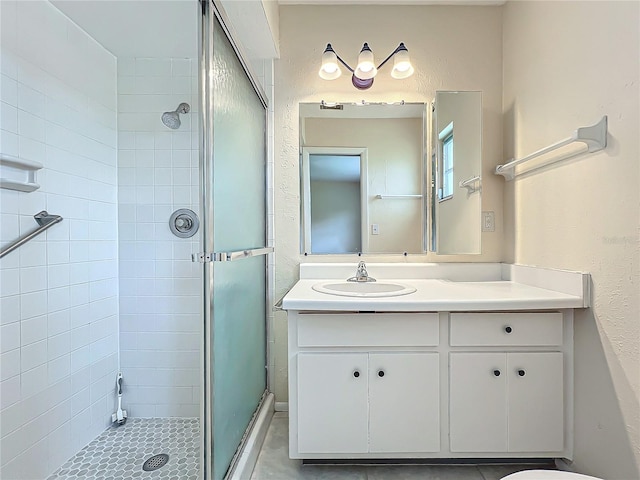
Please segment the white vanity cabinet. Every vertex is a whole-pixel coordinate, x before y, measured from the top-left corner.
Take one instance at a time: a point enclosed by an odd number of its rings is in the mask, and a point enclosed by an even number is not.
[[[291,458],[491,458],[570,457],[572,437],[569,432],[571,417],[568,402],[572,401],[571,376],[571,348],[572,310],[550,312],[497,312],[385,313],[309,312],[289,311],[289,409]]]
[[[490,452],[503,453],[557,452],[564,450],[564,386],[563,317],[561,313],[501,313],[451,313],[450,318],[450,343],[452,350],[449,355],[450,395],[450,447],[452,452]]]
[[[302,453],[364,453],[368,451],[368,430],[367,400],[368,396],[367,354],[353,353],[331,353],[325,354],[302,353],[297,356],[298,376],[297,414],[298,426],[298,450]]]
[[[452,452],[553,452],[562,451],[564,447],[563,378],[563,354],[559,352],[523,353],[450,353],[450,443]]]
[[[573,424],[573,330],[574,310],[590,307],[590,275],[585,273],[510,264],[452,263],[368,263],[367,273],[378,281],[375,289],[369,283],[355,284],[346,280],[355,274],[359,263],[300,263],[300,279],[283,298],[281,303],[288,316],[289,456],[294,459],[436,459],[446,461],[551,458],[572,459],[574,439]],[[415,292],[398,294],[394,288],[384,292],[386,286],[410,287]]]
[[[376,453],[396,452],[400,453],[423,452],[438,452],[440,448],[440,427],[439,404],[440,400],[439,377],[439,355],[435,353],[419,352],[421,353],[385,353],[369,354],[369,452]]]
[[[421,452],[438,452],[440,448],[440,355],[435,349],[439,342],[439,314],[374,313],[309,313],[289,312],[290,426],[290,448],[294,458],[337,458],[398,455],[410,457]]]
[[[432,353],[336,353],[298,353],[298,395],[297,410],[298,432],[298,452],[303,453],[328,453],[407,452],[439,451],[439,385],[438,354]]]

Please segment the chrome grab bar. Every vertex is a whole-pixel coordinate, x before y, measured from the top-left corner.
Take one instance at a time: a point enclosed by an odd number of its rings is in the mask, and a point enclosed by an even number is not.
[[[231,261],[268,254],[274,251],[274,247],[267,247],[263,248],[259,248],[255,249],[221,253],[222,259],[218,261]]]
[[[50,215],[44,210],[34,215],[34,220],[38,223],[39,227],[5,247],[4,246],[0,252],[0,258],[3,257],[43,232],[55,224],[62,221],[64,217],[57,215]]]
[[[192,261],[195,262],[205,263],[212,262],[224,262],[231,261],[268,254],[274,251],[274,247],[263,247],[254,249],[234,251],[230,252],[209,253],[201,252],[196,254],[192,254]]]
[[[423,194],[388,194],[390,195],[384,194],[379,194],[374,197],[378,199],[393,198],[423,198]]]

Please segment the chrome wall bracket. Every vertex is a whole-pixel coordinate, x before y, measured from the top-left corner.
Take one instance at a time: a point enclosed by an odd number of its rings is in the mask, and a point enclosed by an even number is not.
[[[218,261],[220,260],[216,260],[216,256],[219,255],[215,253],[211,253],[199,252],[200,253],[196,253],[192,254],[192,262],[203,263],[208,263]]]
[[[13,242],[0,250],[0,259],[27,242],[45,231],[54,225],[63,220],[63,217],[58,215],[51,215],[44,210],[34,215],[34,218],[39,227]]]
[[[228,262],[262,255],[266,255],[274,251],[273,246],[253,249],[228,252],[201,252],[192,254],[192,261],[200,263],[219,262]]]

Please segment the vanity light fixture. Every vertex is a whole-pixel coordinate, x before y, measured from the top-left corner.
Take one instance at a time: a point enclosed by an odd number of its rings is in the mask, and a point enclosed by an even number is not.
[[[406,46],[402,43],[379,65],[376,67],[372,50],[365,42],[358,57],[358,63],[355,69],[352,68],[337,54],[329,42],[324,51],[322,57],[322,64],[318,75],[323,79],[328,80],[333,80],[339,78],[342,74],[338,61],[352,73],[352,84],[358,89],[365,90],[371,87],[379,69],[384,65],[393,57],[394,63],[391,76],[396,79],[402,79],[407,78],[414,73],[414,67],[412,66]]]

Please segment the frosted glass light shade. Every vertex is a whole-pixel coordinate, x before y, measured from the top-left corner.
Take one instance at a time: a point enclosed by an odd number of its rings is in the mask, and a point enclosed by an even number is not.
[[[373,54],[367,43],[365,43],[358,57],[358,63],[356,68],[353,74],[360,79],[366,80],[371,79],[375,77],[377,73],[377,68],[376,68]]]
[[[407,78],[414,73],[414,68],[411,63],[408,51],[404,45],[405,44],[401,44],[394,56],[394,65],[391,74],[392,77],[396,79],[402,79]]]
[[[337,56],[335,52],[329,44],[325,50],[322,57],[322,63],[321,68],[319,71],[319,75],[322,79],[327,80],[332,80],[336,79],[341,76],[341,71],[338,64]]]

